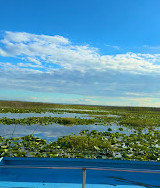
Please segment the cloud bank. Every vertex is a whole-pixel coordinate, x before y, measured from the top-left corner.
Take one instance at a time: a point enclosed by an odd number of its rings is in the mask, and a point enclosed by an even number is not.
[[[99,49],[92,47],[89,45],[81,45],[73,44],[69,39],[62,36],[54,35],[56,36],[39,35],[22,32],[7,32],[2,35],[0,42],[0,88],[9,89],[21,89],[29,91],[47,92],[71,94],[75,94],[87,96],[112,97],[131,97],[131,100],[134,100],[133,97],[137,97],[142,98],[142,97],[155,98],[160,96],[160,54],[145,54],[128,52],[124,54],[110,55],[100,55]]]

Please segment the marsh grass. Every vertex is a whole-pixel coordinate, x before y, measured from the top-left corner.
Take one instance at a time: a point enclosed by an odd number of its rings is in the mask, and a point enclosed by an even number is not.
[[[13,124],[17,125],[15,124],[24,125],[34,125],[32,124],[46,125],[55,123],[63,125],[85,125],[92,124],[96,121],[97,123],[97,120],[91,119],[76,118],[64,117],[65,118],[59,117],[54,117],[48,116],[50,117],[31,117],[20,119],[11,118],[7,118],[5,117],[0,119],[0,123],[2,124],[9,125]]]
[[[120,125],[136,127],[141,127],[160,126],[160,113],[154,112],[156,113],[151,112],[153,113],[143,113],[145,112],[141,113],[137,113],[138,112],[134,113],[129,113],[121,114],[121,116],[118,121]]]
[[[128,106],[124,107],[120,106],[121,107],[115,106],[109,106],[91,105],[79,105],[61,104],[47,103],[35,102],[31,102],[13,101],[4,101],[0,100],[0,107],[5,108],[30,108],[45,108],[50,109],[54,108],[65,109],[73,109],[90,110],[100,110],[107,111],[107,110],[111,111],[132,112],[139,112],[137,113],[146,112],[160,112],[160,108],[152,107],[136,107]]]
[[[73,105],[66,105],[58,104],[40,103],[26,102],[12,101],[0,101],[0,113],[6,113],[10,112],[11,113],[43,113],[47,112],[54,113],[73,113],[86,114],[86,113],[91,116],[94,117],[94,121],[91,121],[91,123],[95,123],[107,125],[113,123],[114,123],[125,126],[136,127],[140,127],[159,126],[160,124],[160,108],[135,107],[117,107],[105,106],[101,106]],[[29,119],[21,120],[17,121],[12,119],[5,120],[7,122],[6,124],[13,122],[13,124],[21,124],[21,122],[27,122],[27,124],[35,124],[36,120],[38,124],[45,124],[51,123],[56,121],[54,119],[50,120],[45,118],[43,119],[37,118],[37,120],[35,119]],[[69,125],[76,124],[80,121],[81,124],[89,124],[89,122],[84,122],[75,118],[69,119],[61,119],[57,120],[59,124]],[[118,117],[109,117],[110,114],[115,115]],[[4,119],[0,119],[1,123],[3,123]]]
[[[25,124],[30,125],[35,124],[46,125],[54,123],[56,123],[64,125],[79,125],[77,124],[84,125],[92,124],[103,125],[110,125],[113,123],[119,125],[137,128],[140,127],[144,128],[147,127],[155,127],[160,126],[160,113],[158,112],[143,112],[139,113],[135,111],[133,112],[120,112],[122,111],[117,112],[111,111],[113,112],[106,112],[105,116],[104,114],[99,115],[102,112],[98,112],[98,116],[97,116],[96,112],[90,112],[90,116],[93,118],[83,119],[85,118],[78,118],[64,117],[66,118],[60,117],[50,117],[52,116],[46,117],[31,117],[20,119],[11,118],[7,118],[5,117],[0,119],[0,123],[8,125],[13,124]],[[7,109],[0,109],[0,112],[6,113],[6,111],[8,112],[12,111],[12,112],[21,114],[22,113],[33,113],[36,111],[36,113],[42,113],[41,109],[35,110],[31,109],[11,109],[5,108]],[[56,110],[56,111],[53,112],[60,113],[66,113],[66,111],[62,112]],[[69,111],[68,109],[67,113],[75,113],[75,111]],[[109,116],[110,114],[115,115],[117,115],[112,117]],[[80,113],[85,112],[86,115],[86,111],[80,111],[82,112]],[[52,112],[52,109],[47,111]]]

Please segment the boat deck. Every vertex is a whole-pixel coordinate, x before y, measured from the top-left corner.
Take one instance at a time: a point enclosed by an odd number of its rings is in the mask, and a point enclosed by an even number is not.
[[[160,163],[158,162],[127,161],[123,160],[110,160],[88,159],[77,159],[55,158],[0,158],[0,188],[23,188],[42,188],[74,188],[110,188],[114,187],[123,188],[137,188],[139,187],[156,188],[160,187]]]

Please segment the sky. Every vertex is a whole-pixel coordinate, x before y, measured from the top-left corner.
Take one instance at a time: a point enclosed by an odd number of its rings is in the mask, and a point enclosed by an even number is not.
[[[73,104],[127,106],[147,106],[160,107],[160,6],[160,0],[57,0],[0,0],[0,100],[11,100]]]

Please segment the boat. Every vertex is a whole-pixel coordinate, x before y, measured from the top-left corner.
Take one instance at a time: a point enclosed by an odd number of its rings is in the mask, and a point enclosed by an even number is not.
[[[116,186],[116,188],[137,188],[139,187],[156,188],[160,187],[160,162],[140,161],[119,160],[101,159],[90,159],[56,158],[30,158],[2,157],[0,160],[0,188],[42,188],[40,187],[47,188],[111,188]]]

